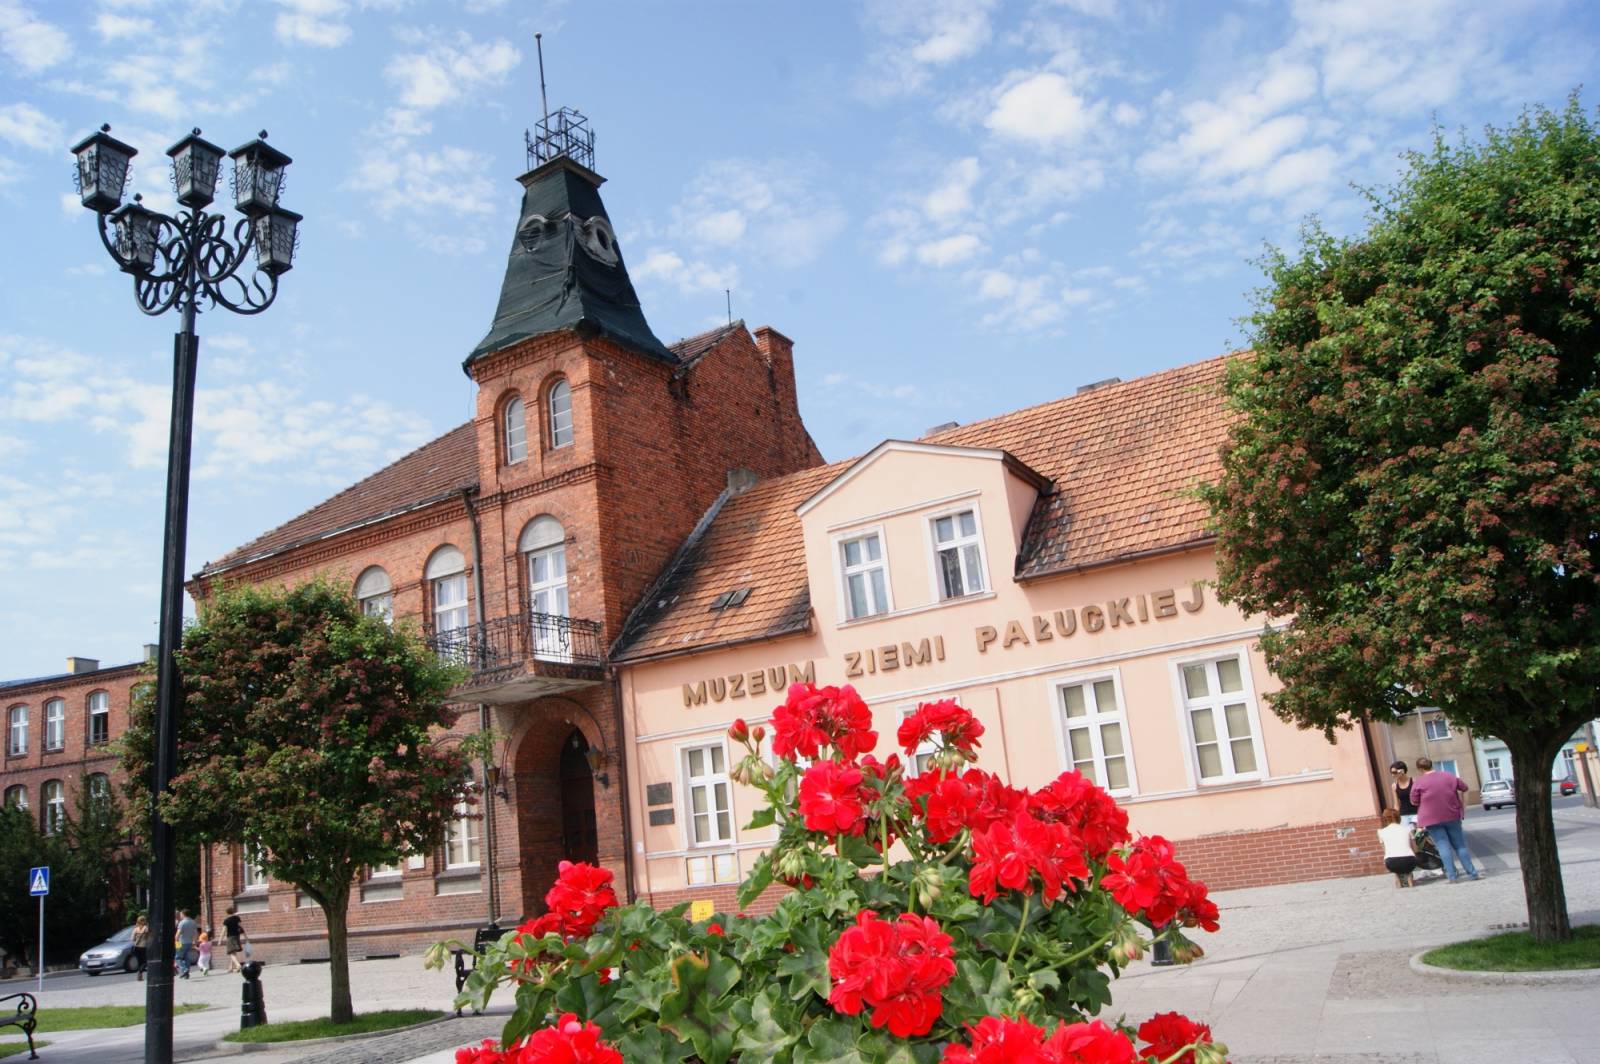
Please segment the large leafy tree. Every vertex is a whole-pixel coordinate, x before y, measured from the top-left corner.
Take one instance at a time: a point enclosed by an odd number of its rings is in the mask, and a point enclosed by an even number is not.
[[[295,885],[322,908],[327,922],[331,968],[331,1018],[337,1023],[352,1019],[347,950],[347,909],[353,884],[363,867],[395,862],[404,851],[421,852],[438,846],[461,792],[467,763],[462,748],[438,741],[454,717],[443,701],[457,674],[428,651],[414,633],[363,615],[346,590],[317,580],[294,588],[224,588],[202,603],[199,622],[187,630],[178,659],[185,695],[179,734],[179,773],[158,800],[164,818],[198,842],[243,844],[260,853],[268,875]],[[148,780],[152,721],[147,707],[135,715],[128,743],[130,777]]]
[[[1286,685],[1271,701],[1280,716],[1329,732],[1360,719],[1395,719],[1418,706],[1440,706],[1452,720],[1507,742],[1518,784],[1516,825],[1531,931],[1546,942],[1570,936],[1549,800],[1551,759],[1580,723],[1597,715],[1600,686],[1600,389],[1600,135],[1575,98],[1561,111],[1533,110],[1508,129],[1488,129],[1481,141],[1454,143],[1437,133],[1430,151],[1411,154],[1396,186],[1372,195],[1371,224],[1356,239],[1337,239],[1312,225],[1296,253],[1273,253],[1251,325],[1254,354],[1233,363],[1226,387],[1235,414],[1220,481],[1207,491],[1219,537],[1220,597],[1278,621],[1261,638],[1268,662]]]

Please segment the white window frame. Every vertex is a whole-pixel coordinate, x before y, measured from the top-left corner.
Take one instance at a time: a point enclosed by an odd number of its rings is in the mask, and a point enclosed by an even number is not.
[[[1424,731],[1426,740],[1430,742],[1447,741],[1451,736],[1448,719],[1441,715],[1424,718]],[[1440,734],[1435,734],[1436,726]]]
[[[1103,669],[1053,676],[1046,679],[1047,703],[1050,708],[1059,757],[1064,771],[1074,770],[1076,763],[1071,747],[1069,730],[1080,727],[1088,727],[1097,785],[1115,797],[1131,797],[1140,794],[1124,687],[1120,668]],[[1106,785],[1105,754],[1100,726],[1113,723],[1119,725],[1122,737],[1124,765],[1129,786],[1122,788],[1111,788]],[[1086,708],[1093,707],[1083,718],[1071,718],[1072,724],[1068,724],[1062,693],[1064,689],[1081,685],[1086,688]],[[1112,683],[1117,706],[1115,712],[1103,712],[1093,691],[1094,684],[1104,680]]]
[[[1453,758],[1448,758],[1437,761],[1434,766],[1436,770],[1445,772],[1455,777],[1459,778],[1458,765],[1457,760]]]
[[[1271,778],[1253,676],[1252,658],[1246,644],[1213,648],[1205,652],[1169,659],[1169,672],[1173,695],[1173,702],[1185,748],[1184,762],[1191,789],[1209,788],[1243,782],[1254,782]],[[1256,771],[1248,773],[1229,773],[1216,777],[1202,779],[1183,673],[1184,666],[1205,663],[1213,663],[1229,657],[1236,657],[1240,660],[1241,692],[1252,731],[1251,738],[1257,763]],[[1214,702],[1213,713],[1220,712],[1223,700],[1214,694],[1208,701]],[[1233,764],[1230,748],[1225,763],[1230,770]],[[1225,727],[1217,734],[1227,735]]]
[[[573,445],[575,441],[575,423],[572,387],[570,381],[563,377],[551,383],[546,393],[545,404],[551,450]],[[565,393],[565,425],[561,420],[562,411],[558,411],[556,405],[556,397],[563,388]],[[564,432],[565,439],[561,439]]]
[[[506,404],[502,412],[503,459],[507,465],[517,464],[525,460],[528,456],[526,414],[526,404],[521,395],[512,397]]]
[[[260,847],[246,842],[241,849],[242,874],[241,879],[241,894],[265,894],[269,888],[269,878],[261,862]]]
[[[736,847],[738,840],[737,813],[734,798],[734,784],[729,774],[732,764],[726,738],[705,738],[678,743],[674,748],[680,783],[680,812],[685,849],[695,851]],[[706,786],[709,799],[713,798],[716,783],[724,784],[727,803],[728,832],[725,838],[717,834],[717,806],[708,799],[708,824],[715,837],[702,841],[696,839],[692,795],[694,786]],[[720,749],[724,766],[720,773],[709,772],[700,776],[690,776],[689,755],[693,750]]]
[[[84,778],[84,784],[91,802],[96,804],[109,801],[111,797],[111,783],[109,775],[105,773],[96,772],[87,774]]]
[[[17,784],[6,788],[3,797],[5,803],[21,810],[29,809],[28,791],[25,785]]]
[[[387,881],[400,877],[402,873],[401,865],[397,862],[392,864],[369,866],[367,877],[368,881]]]
[[[17,704],[7,708],[7,756],[24,756],[28,753],[29,730],[29,706],[25,704]]]
[[[88,746],[105,746],[110,740],[109,717],[109,694],[104,691],[91,692],[87,700],[88,728],[86,736]],[[95,739],[97,720],[103,723],[103,738]]]
[[[66,827],[66,795],[64,782],[60,780],[47,780],[41,786],[41,833],[47,836],[54,836]],[[51,790],[52,786],[54,790],[53,796]]]
[[[1503,780],[1501,759],[1497,756],[1489,756],[1485,758],[1486,764],[1486,774],[1488,782],[1499,782]]]
[[[866,621],[887,616],[894,612],[894,599],[886,535],[882,524],[855,528],[832,535],[832,549],[838,592],[840,596],[839,624],[848,624]],[[884,576],[884,600],[880,609],[852,617],[848,577],[857,573],[868,573],[877,568],[881,568]],[[846,544],[876,536],[880,546],[880,556],[877,561],[852,567],[846,565],[844,551]],[[870,576],[867,580],[868,593],[872,598]]]
[[[473,806],[463,800],[455,805],[452,819],[448,824],[444,846],[446,870],[473,869],[481,867],[482,859],[482,818],[473,814]],[[465,849],[459,856],[466,858],[458,861],[458,849]]]
[[[938,603],[954,603],[992,592],[985,541],[983,520],[978,501],[973,499],[925,514],[924,530],[929,562],[931,601]],[[969,586],[959,595],[946,595],[943,585],[942,568],[939,561],[939,554],[942,549],[956,548],[964,582],[969,582],[969,575],[966,571],[965,556],[960,549],[970,543],[977,547],[979,559],[979,578],[983,586],[974,588]],[[970,538],[960,537],[941,548],[936,536],[935,525],[939,519],[956,517],[967,512],[972,512],[975,530]]]
[[[393,621],[393,583],[386,570],[380,565],[371,565],[362,571],[356,583],[357,602],[363,615],[377,617],[392,625]]]
[[[65,700],[60,698],[51,698],[44,703],[44,721],[45,725],[43,749],[47,751],[61,751],[65,745]]]

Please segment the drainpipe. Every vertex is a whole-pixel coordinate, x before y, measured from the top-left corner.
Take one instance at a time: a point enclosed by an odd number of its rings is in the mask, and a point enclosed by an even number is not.
[[[624,869],[626,881],[626,900],[629,905],[636,900],[634,849],[631,828],[631,815],[629,807],[628,758],[620,671],[610,667],[614,708],[617,757],[617,771],[624,849]]]
[[[497,923],[498,897],[495,849],[495,795],[489,790],[487,769],[493,752],[485,754],[482,763],[484,787],[484,841],[487,877],[488,923]],[[472,530],[473,573],[475,617],[480,648],[486,645],[486,633],[484,613],[484,588],[480,521],[472,500],[475,487],[462,490],[462,499]],[[488,731],[493,723],[488,704],[478,703],[479,733]]]
[[[1385,795],[1384,778],[1381,772],[1372,740],[1371,730],[1375,725],[1370,721],[1363,721],[1360,727],[1366,761],[1373,788],[1377,810],[1380,814],[1388,805]]]

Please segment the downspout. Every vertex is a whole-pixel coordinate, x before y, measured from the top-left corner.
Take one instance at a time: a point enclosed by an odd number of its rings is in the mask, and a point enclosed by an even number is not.
[[[614,668],[610,668],[615,716],[619,801],[622,817],[622,831],[624,847],[624,868],[626,883],[626,901],[630,904],[636,900],[634,849],[631,828],[631,811],[629,807],[628,754],[620,672]]]
[[[1372,784],[1377,810],[1380,814],[1388,805],[1384,791],[1384,783],[1371,738],[1371,729],[1374,725],[1369,721],[1363,721],[1360,728],[1367,765]]]
[[[488,770],[493,751],[484,754],[482,764],[484,787],[485,845],[487,879],[488,923],[497,923],[498,899],[495,847],[495,795],[489,791]],[[461,497],[472,529],[474,603],[479,648],[486,646],[486,632],[484,614],[484,592],[481,525],[472,500],[476,488],[462,489]],[[492,723],[489,706],[479,702],[478,707],[480,734],[489,731]]]

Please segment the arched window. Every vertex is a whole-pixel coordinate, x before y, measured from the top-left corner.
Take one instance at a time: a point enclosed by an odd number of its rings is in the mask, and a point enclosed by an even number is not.
[[[525,407],[522,397],[514,397],[505,405],[503,414],[504,450],[506,464],[512,464],[523,461],[527,455],[527,437]]]
[[[571,393],[570,384],[563,379],[555,382],[550,388],[548,394],[548,411],[550,446],[555,449],[572,443],[574,438]]]
[[[27,788],[22,785],[13,785],[5,789],[4,796],[4,802],[7,807],[25,810],[29,808],[27,792]]]
[[[453,817],[447,827],[445,846],[446,869],[476,867],[480,861],[481,839],[481,815],[474,813],[472,805],[464,800],[454,806]]]
[[[45,724],[44,749],[49,750],[61,750],[64,746],[65,701],[58,698],[49,700],[44,704],[45,716]]]
[[[356,583],[355,593],[363,615],[379,617],[386,622],[392,622],[393,617],[392,596],[392,583],[387,573],[381,566],[370,566],[362,572]]]
[[[432,630],[441,655],[454,660],[466,654],[468,648],[463,639],[469,626],[467,579],[464,557],[459,549],[446,545],[437,549],[428,561],[425,571],[430,593]],[[459,645],[449,640],[449,633],[463,633]]]
[[[9,755],[14,756],[26,755],[28,747],[29,709],[27,705],[15,705],[10,708],[8,714],[9,733],[7,750]]]
[[[88,698],[88,741],[90,745],[106,745],[109,741],[109,698],[107,692],[99,691],[90,694]]]
[[[528,584],[528,605],[535,653],[542,658],[570,659],[571,646],[570,629],[566,621],[569,611],[564,531],[558,519],[543,514],[529,522],[519,538],[519,551],[524,554]]]
[[[241,861],[242,865],[241,883],[242,887],[241,893],[264,892],[268,889],[268,877],[264,867],[263,852],[259,844],[245,843],[242,849]]]
[[[87,793],[91,802],[96,806],[102,808],[109,804],[111,796],[111,788],[109,776],[103,773],[92,773],[87,776],[85,781]]]
[[[45,835],[54,835],[64,829],[66,824],[66,806],[64,788],[60,780],[48,780],[42,785],[41,796],[43,817],[42,822],[42,830]]]

